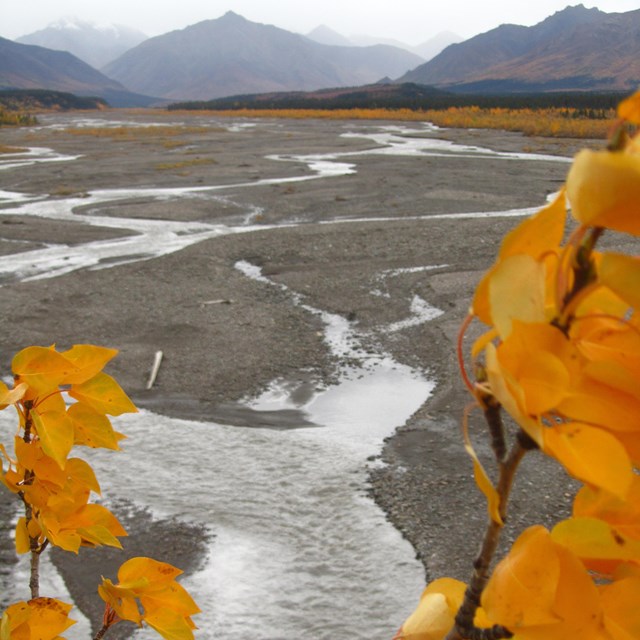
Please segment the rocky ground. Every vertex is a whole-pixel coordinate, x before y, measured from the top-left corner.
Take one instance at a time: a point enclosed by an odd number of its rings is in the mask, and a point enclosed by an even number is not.
[[[305,377],[318,386],[330,382],[338,367],[323,342],[319,319],[293,303],[287,292],[244,277],[234,266],[239,259],[260,266],[264,275],[301,295],[313,307],[340,314],[369,336],[369,349],[387,352],[436,379],[435,394],[387,443],[380,455],[386,464],[371,473],[371,494],[414,546],[429,579],[445,574],[466,579],[487,516],[459,437],[462,409],[470,401],[457,372],[455,345],[458,328],[467,311],[475,283],[494,259],[501,237],[520,220],[512,217],[445,218],[438,214],[507,210],[540,205],[563,183],[568,163],[447,156],[360,154],[343,160],[356,165],[356,173],[331,178],[222,190],[219,199],[157,200],[143,197],[101,209],[101,215],[237,224],[250,213],[261,229],[215,238],[163,257],[100,270],[81,270],[56,278],[19,283],[6,276],[2,292],[3,323],[0,338],[0,366],[8,373],[12,354],[24,346],[89,342],[117,347],[121,352],[109,370],[139,404],[167,414],[242,424],[261,424],[238,407],[237,400],[262,389],[273,380]],[[225,184],[311,174],[306,163],[269,159],[265,156],[360,151],[377,146],[368,139],[338,136],[390,123],[331,121],[261,121],[254,127],[230,131],[224,122],[209,128],[197,116],[161,115],[160,119],[180,121],[172,133],[142,134],[132,129],[107,137],[53,129],[3,131],[4,145],[49,147],[81,159],[0,171],[0,189],[50,195],[51,201],[101,188]],[[564,475],[533,453],[517,483],[507,539],[523,526],[566,510],[569,483]],[[72,244],[122,235],[122,231],[5,213],[0,203],[0,254],[10,254],[49,243]],[[532,139],[509,133],[485,131],[441,131],[437,137],[503,151],[523,151],[571,156],[582,143],[566,140]],[[381,329],[408,316],[410,301],[416,294],[444,312],[437,320],[390,334]],[[165,356],[153,390],[144,389],[155,351],[162,350]],[[436,269],[380,280],[380,272],[437,265]],[[158,119],[144,114],[105,113],[100,118]],[[472,420],[474,437],[483,450],[480,416]],[[192,546],[191,566],[197,566],[198,546]],[[50,117],[64,124],[68,115]],[[79,575],[77,566],[65,573]]]

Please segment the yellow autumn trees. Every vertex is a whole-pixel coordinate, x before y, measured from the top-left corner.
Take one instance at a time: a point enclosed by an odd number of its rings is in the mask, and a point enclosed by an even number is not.
[[[70,456],[75,447],[95,447],[117,450],[124,436],[113,429],[110,417],[137,410],[116,381],[101,370],[117,354],[116,350],[90,345],[77,345],[61,353],[53,347],[27,347],[13,358],[14,387],[10,389],[0,381],[0,410],[12,406],[17,410],[17,427],[12,443],[0,442],[0,481],[24,504],[24,515],[18,519],[15,535],[17,553],[31,553],[30,600],[13,604],[4,611],[0,625],[0,640],[57,639],[74,622],[69,616],[72,605],[39,594],[39,558],[49,544],[77,554],[81,547],[111,546],[121,548],[118,538],[128,535],[117,519],[105,506],[90,502],[91,494],[100,494],[100,486],[91,466],[81,458]],[[127,560],[119,570],[117,586],[105,577],[97,591],[105,602],[104,625],[96,637],[101,638],[118,620],[129,620],[141,626],[143,621],[168,640],[191,640],[195,626],[190,618],[200,610],[186,591],[174,579],[182,572],[171,565],[143,557]]]
[[[473,318],[488,326],[484,334],[472,344],[473,381],[462,364],[463,377],[486,419],[496,459],[498,481],[492,481],[473,451],[465,431],[465,446],[472,456],[477,484],[488,500],[489,523],[468,585],[445,577],[428,585],[414,614],[403,625],[395,638],[409,640],[442,640],[515,638],[519,640],[630,640],[640,638],[640,382],[640,256],[596,249],[600,239],[613,233],[640,235],[640,92],[619,105],[619,121],[605,151],[583,151],[576,156],[563,188],[551,203],[504,238],[496,261],[478,285],[462,335]],[[543,450],[583,485],[575,497],[571,517],[556,524],[550,532],[538,524],[522,532],[504,559],[491,567],[518,462],[532,448]],[[504,412],[510,416],[515,428],[508,430],[502,419]]]

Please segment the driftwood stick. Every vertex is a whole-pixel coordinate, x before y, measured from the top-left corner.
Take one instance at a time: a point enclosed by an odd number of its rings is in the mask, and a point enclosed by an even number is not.
[[[153,365],[151,371],[146,387],[147,390],[151,389],[156,379],[162,360],[163,356],[163,352],[159,349],[155,354]]]

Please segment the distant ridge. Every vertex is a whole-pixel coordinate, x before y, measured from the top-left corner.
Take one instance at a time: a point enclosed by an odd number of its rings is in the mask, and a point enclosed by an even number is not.
[[[0,37],[0,89],[48,89],[71,93],[81,96],[92,96],[104,98],[111,106],[147,106],[158,99],[137,95],[129,91],[122,85],[106,76],[66,51],[57,51],[38,46],[21,44]]]
[[[174,99],[207,99],[237,94],[293,90],[309,90],[333,86],[347,86],[375,82],[384,76],[395,77],[423,62],[420,57],[399,48],[382,45],[367,47],[349,47],[324,45],[274,26],[253,23],[231,11],[220,18],[203,22],[147,40],[103,68],[104,73],[136,92]]]
[[[503,25],[461,43],[450,46],[432,60],[401,76],[398,81],[431,85],[453,91],[497,93],[547,91],[631,91],[640,85],[640,10],[611,14],[577,5],[558,12],[534,26]]]

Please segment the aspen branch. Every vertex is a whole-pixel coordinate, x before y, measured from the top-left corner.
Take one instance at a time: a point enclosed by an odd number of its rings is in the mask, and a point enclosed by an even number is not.
[[[480,603],[481,596],[489,577],[490,566],[496,551],[503,525],[491,520],[487,526],[480,551],[474,563],[474,569],[461,606],[456,616],[454,628],[447,635],[446,640],[497,640],[511,637],[512,633],[504,627],[497,625],[489,629],[480,629],[475,627],[474,622],[475,615]],[[517,468],[527,451],[535,447],[535,443],[522,432],[520,432],[507,457],[499,465],[499,477],[496,489],[500,499],[499,511],[502,521],[506,520],[508,501]]]

